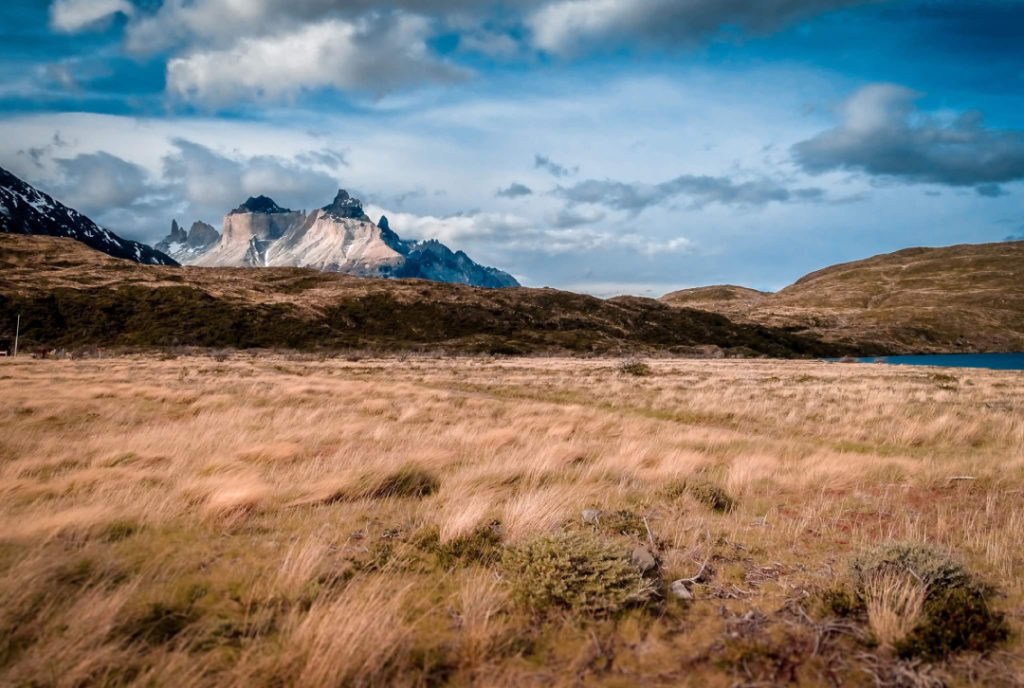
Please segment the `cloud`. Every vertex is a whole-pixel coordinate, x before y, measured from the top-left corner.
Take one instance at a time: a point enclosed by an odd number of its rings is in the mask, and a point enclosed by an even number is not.
[[[250,196],[269,195],[281,204],[293,204],[307,208],[318,207],[327,203],[339,186],[334,176],[299,164],[302,154],[291,160],[275,156],[231,157],[217,152],[205,146],[183,139],[174,139],[172,143],[175,150],[163,158],[163,183],[171,189],[176,196],[195,208],[193,212],[201,217],[220,217],[229,209],[236,206]]]
[[[561,164],[555,162],[548,157],[537,153],[535,156],[534,169],[542,169],[546,171],[556,178],[562,178],[577,173],[580,167],[569,168]]]
[[[606,216],[605,212],[589,209],[561,208],[550,220],[552,225],[559,228],[573,228],[588,224],[593,224],[604,220]]]
[[[143,168],[105,152],[80,154],[72,158],[59,158],[55,160],[62,178],[57,189],[58,197],[67,204],[88,214],[103,212],[117,206],[128,206],[138,202],[150,193],[149,175]]]
[[[499,197],[512,199],[533,194],[532,189],[525,185],[514,181],[509,187],[498,190],[495,195]]]
[[[262,101],[293,97],[304,91],[322,88],[369,91],[379,95],[398,87],[426,81],[449,82],[464,78],[469,72],[434,57],[425,43],[430,27],[425,19],[409,15],[388,15],[349,21],[337,19],[307,24],[293,31],[271,36],[243,37],[226,49],[200,50],[170,60],[167,65],[167,90],[181,99],[217,106],[243,99]]]
[[[859,0],[761,0],[754,2],[742,0],[589,0],[555,0],[536,10],[526,20],[535,47],[551,54],[569,56],[595,46],[616,46],[634,40],[639,40],[673,46],[693,43],[718,33],[725,27],[736,28],[755,34],[767,33],[802,17],[824,12],[863,1]]]
[[[53,29],[65,33],[73,33],[97,26],[100,22],[114,14],[119,13],[130,16],[134,13],[134,6],[127,0],[56,0],[50,8],[50,24]]]
[[[712,203],[735,206],[762,206],[772,202],[814,202],[824,200],[824,190],[817,188],[807,188],[791,189],[766,179],[754,181],[736,182],[726,177],[682,175],[671,180],[658,184],[627,183],[611,180],[586,180],[569,187],[557,187],[554,194],[573,204],[588,204],[601,205],[611,209],[637,213],[680,196],[689,198],[691,208],[700,208]]]
[[[835,170],[856,170],[875,176],[892,178],[911,183],[928,183],[952,186],[976,186],[978,194],[991,197],[1003,194],[998,184],[1024,179],[1024,131],[986,128],[981,112],[969,111],[951,119],[920,111],[915,104],[921,94],[901,86],[890,84],[873,84],[861,89],[845,102],[840,110],[842,121],[839,126],[793,146],[792,150],[795,160],[807,173],[818,174]]]

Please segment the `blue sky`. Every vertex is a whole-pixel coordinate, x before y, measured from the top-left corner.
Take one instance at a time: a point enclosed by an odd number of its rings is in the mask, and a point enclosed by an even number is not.
[[[385,212],[403,238],[438,238],[478,260],[510,271],[526,285],[567,288],[606,296],[625,292],[653,296],[681,287],[727,282],[774,290],[821,266],[911,246],[1024,239],[1024,0],[759,0],[510,0],[502,3],[465,0],[8,0],[0,6],[0,164],[126,237],[156,243],[172,221],[214,223],[248,196],[263,193],[294,209],[322,206],[340,185],[363,198],[372,216]]]

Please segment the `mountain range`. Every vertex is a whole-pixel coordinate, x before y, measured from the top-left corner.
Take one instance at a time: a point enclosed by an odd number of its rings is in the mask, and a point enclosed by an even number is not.
[[[436,240],[420,241],[403,240],[392,230],[385,216],[375,223],[364,213],[362,202],[340,189],[331,203],[308,214],[281,207],[267,196],[251,197],[224,217],[222,233],[218,235],[209,225],[197,223],[186,233],[173,221],[170,235],[156,245],[182,264],[209,267],[304,267],[365,277],[416,278],[494,288],[520,286],[512,276],[498,269],[479,265],[461,251],[455,252]]]

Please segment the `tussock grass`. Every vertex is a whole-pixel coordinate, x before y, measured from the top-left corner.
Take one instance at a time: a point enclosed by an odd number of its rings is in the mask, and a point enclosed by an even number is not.
[[[0,684],[73,686],[566,685],[861,684],[873,674],[893,683],[903,670],[941,678],[948,685],[1010,685],[1021,672],[1024,559],[1018,540],[1024,525],[1024,378],[1016,372],[959,371],[955,393],[920,370],[814,362],[657,360],[653,377],[610,374],[619,360],[382,358],[234,352],[223,359],[181,353],[166,360],[144,357],[60,361],[0,360],[0,669]],[[649,548],[660,564],[644,578],[630,560],[636,547]],[[676,601],[668,586],[681,578],[694,600]],[[583,522],[583,509],[599,510],[597,523]],[[927,591],[918,613],[916,593],[921,582]]]

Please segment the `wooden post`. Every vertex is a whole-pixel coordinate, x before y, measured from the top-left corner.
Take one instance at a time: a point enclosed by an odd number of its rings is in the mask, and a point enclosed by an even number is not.
[[[13,356],[17,356],[18,346],[18,340],[20,332],[20,314],[18,314],[17,318],[16,331],[16,335],[15,339],[14,344]]]

